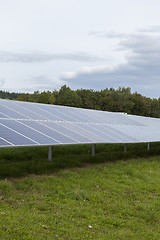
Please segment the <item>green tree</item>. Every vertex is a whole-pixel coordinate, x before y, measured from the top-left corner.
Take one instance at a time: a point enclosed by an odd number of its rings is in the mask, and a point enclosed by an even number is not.
[[[91,90],[81,89],[76,91],[81,100],[81,106],[82,108],[95,109],[100,109],[99,101],[100,99],[100,92]]]
[[[77,93],[69,88],[68,86],[67,88],[65,84],[64,86],[62,86],[57,96],[56,101],[55,103],[59,105],[70,106],[80,107],[81,105],[81,100]]]
[[[133,107],[134,103],[132,101],[132,97],[131,90],[128,86],[128,88],[124,88],[123,86],[123,88],[119,87],[117,91],[117,92],[119,96],[119,100],[121,103],[121,107],[122,111],[127,113],[131,113],[131,111]]]
[[[158,99],[154,98],[151,100],[151,111],[150,115],[151,117],[155,117],[159,118],[160,116],[160,103]]]
[[[139,95],[136,91],[132,96],[133,108],[132,106],[131,112],[132,114],[144,116],[150,116],[150,102],[148,98],[144,97],[140,94]]]
[[[44,103],[49,104],[50,102],[51,92],[50,91],[44,92],[46,91],[39,93],[36,101],[40,103]]]

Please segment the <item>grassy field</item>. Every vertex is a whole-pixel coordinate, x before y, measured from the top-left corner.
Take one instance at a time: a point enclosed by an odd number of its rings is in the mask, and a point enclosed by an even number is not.
[[[41,174],[51,174],[58,171],[62,169],[69,168],[82,167],[89,163],[90,164],[104,163],[110,161],[114,162],[121,159],[125,160],[133,158],[142,157],[156,156],[160,155],[160,143],[151,143],[151,147],[149,152],[147,152],[147,143],[142,144],[127,144],[127,153],[124,153],[124,144],[96,144],[96,156],[92,157],[91,154],[92,149],[92,145],[84,145],[58,146],[53,147],[53,161],[50,162],[47,160],[48,156],[48,147],[12,148],[0,149],[0,179],[3,179],[11,177],[23,177],[32,174],[40,175]]]
[[[146,152],[146,145],[137,146],[133,145],[128,146],[128,154],[123,154],[123,145],[104,146],[102,145],[96,146],[97,157],[90,157],[91,146],[80,146],[55,148],[53,162],[47,162],[47,148],[33,148],[32,151],[27,149],[4,149],[0,150],[0,162],[1,166],[0,175],[0,239],[12,240],[23,239],[62,239],[66,240],[97,239],[101,240],[112,239],[159,239],[160,233],[160,156],[148,156],[158,153],[158,145],[152,145],[150,154]],[[147,154],[145,158],[139,157],[132,159],[130,158],[135,155]]]

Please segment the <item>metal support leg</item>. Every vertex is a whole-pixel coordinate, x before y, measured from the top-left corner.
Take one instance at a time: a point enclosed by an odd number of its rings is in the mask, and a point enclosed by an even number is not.
[[[48,161],[52,161],[52,156],[53,146],[49,146],[48,153]]]
[[[95,144],[92,144],[92,156],[95,156]]]
[[[148,142],[147,147],[147,151],[150,151],[150,142]]]
[[[127,144],[125,142],[124,147],[124,151],[126,154],[127,150]]]

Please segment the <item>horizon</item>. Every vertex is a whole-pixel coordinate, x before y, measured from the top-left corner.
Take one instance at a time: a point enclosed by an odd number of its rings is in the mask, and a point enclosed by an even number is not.
[[[111,88],[105,88],[100,90],[90,89],[92,88],[88,89],[90,88],[86,89],[86,88],[73,89],[66,85],[64,85],[60,87],[60,89],[56,90],[56,89],[52,90],[43,90],[41,91],[37,89],[35,90],[32,91],[34,92],[19,92],[13,91],[1,90],[0,88],[0,92],[5,92],[11,94],[13,93],[18,94],[35,94],[33,93],[38,92],[40,94],[44,92],[49,92],[54,93],[55,91],[59,92],[61,88],[64,86],[66,86],[66,88],[70,88],[73,91],[87,90],[95,92],[99,92],[103,91],[107,89],[109,90],[114,89],[116,91],[118,91],[120,89],[126,88],[125,89],[129,88],[131,93],[131,94],[135,94],[135,93],[139,94],[143,97],[153,99],[157,99],[157,101],[160,97],[151,97],[144,95],[141,93],[137,91],[131,91],[133,90],[129,87],[122,87],[120,86],[116,88],[109,87]]]

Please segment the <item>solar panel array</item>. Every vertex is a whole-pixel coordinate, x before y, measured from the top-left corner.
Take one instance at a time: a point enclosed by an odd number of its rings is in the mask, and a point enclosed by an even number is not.
[[[45,145],[75,144],[88,143],[126,143],[147,142],[160,141],[160,119],[150,118],[131,115],[121,113],[117,113],[102,111],[77,108],[53,105],[34,103],[15,101],[0,99],[0,147],[26,146]]]

